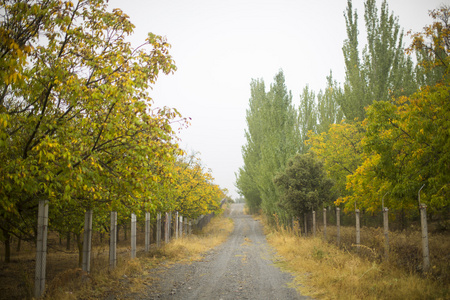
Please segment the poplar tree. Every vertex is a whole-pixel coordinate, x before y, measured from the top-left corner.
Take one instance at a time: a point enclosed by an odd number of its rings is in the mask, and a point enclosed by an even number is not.
[[[263,80],[254,80],[251,84],[251,96],[247,113],[247,128],[245,133],[247,141],[242,150],[244,165],[239,171],[237,181],[237,186],[251,208],[257,208],[258,204],[269,217],[276,213],[283,217],[284,213],[277,205],[278,196],[273,179],[276,173],[284,169],[288,159],[300,151],[300,137],[298,123],[298,113],[292,103],[292,94],[286,88],[284,75],[281,70],[274,78],[274,83],[270,85],[270,90],[266,94]]]
[[[336,81],[332,78],[332,73],[330,70],[330,75],[326,77],[327,81],[325,90],[320,90],[317,96],[317,120],[318,122],[316,128],[317,133],[327,132],[331,125],[341,122],[343,118],[343,113],[337,101],[338,101],[339,97],[342,97],[342,90]]]
[[[262,148],[262,161],[259,184],[262,197],[262,206],[263,210],[267,215],[271,216],[277,212],[281,218],[284,216],[283,212],[277,207],[278,195],[273,179],[279,171],[284,169],[288,160],[300,150],[300,139],[297,119],[298,117],[297,111],[292,103],[292,94],[287,89],[283,72],[281,70],[274,78],[274,82],[271,86],[268,95],[268,100],[265,106],[266,117],[264,123],[265,144]]]
[[[261,147],[264,142],[264,137],[262,129],[264,119],[263,112],[263,105],[267,100],[264,81],[261,79],[256,79],[251,82],[250,86],[251,92],[251,96],[249,100],[249,108],[247,109],[246,116],[247,128],[245,131],[245,135],[247,142],[242,148],[242,153],[244,165],[236,175],[237,177],[236,185],[240,193],[244,197],[251,212],[255,212],[261,207],[261,196],[257,184],[257,178],[259,170],[259,166],[261,161]]]
[[[389,9],[387,2],[383,0],[379,13],[375,0],[366,0],[364,18],[367,37],[367,42],[361,54],[359,50],[358,33],[358,16],[357,11],[353,9],[351,0],[349,0],[347,8],[344,15],[346,24],[347,38],[344,42],[343,51],[346,69],[346,75],[343,96],[339,98],[339,103],[345,115],[346,119],[352,121],[357,118],[361,121],[365,116],[365,107],[376,101],[387,101],[393,96],[408,95],[414,92],[417,88],[412,60],[404,53],[403,38],[404,34],[398,23],[398,19]]]
[[[309,147],[305,143],[309,131],[316,132],[317,122],[317,109],[315,101],[315,95],[314,91],[310,90],[308,85],[306,85],[303,90],[302,94],[300,96],[299,119],[301,146],[301,153],[306,153]]]

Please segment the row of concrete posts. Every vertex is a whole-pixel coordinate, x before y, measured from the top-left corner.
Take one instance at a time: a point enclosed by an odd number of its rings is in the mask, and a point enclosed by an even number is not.
[[[34,293],[35,298],[39,298],[44,294],[45,287],[47,243],[48,225],[48,201],[40,201],[38,211],[38,222],[36,254],[35,288]],[[171,234],[176,239],[192,234],[192,220],[179,215],[178,212],[166,212],[164,226],[164,243],[170,243]],[[83,239],[82,270],[88,273],[90,272],[90,265],[92,248],[92,222],[93,214],[92,210],[88,210],[85,214],[84,234]],[[110,236],[109,259],[109,265],[111,269],[116,267],[117,261],[117,212],[111,212],[110,219]],[[136,258],[136,216],[133,212],[131,215],[131,258]],[[145,236],[145,253],[150,250],[151,237],[150,222],[150,213],[146,211],[144,228]],[[161,221],[161,212],[158,212],[156,222],[156,247],[161,247],[162,226]],[[203,216],[195,221],[196,224]]]

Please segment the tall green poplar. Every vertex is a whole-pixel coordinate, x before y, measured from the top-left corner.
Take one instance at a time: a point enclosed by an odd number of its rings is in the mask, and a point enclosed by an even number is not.
[[[315,100],[316,99],[314,91],[310,90],[308,85],[304,87],[303,91],[300,95],[299,118],[300,135],[301,143],[300,142],[301,149],[301,153],[306,153],[309,147],[305,143],[309,131],[316,132],[317,122],[317,110]]]
[[[379,13],[375,0],[366,0],[364,17],[367,36],[367,42],[361,54],[359,50],[358,33],[358,14],[352,7],[352,1],[349,0],[345,15],[347,38],[344,42],[343,51],[346,69],[346,78],[344,84],[344,93],[339,102],[347,120],[353,121],[356,117],[361,121],[365,116],[365,107],[376,101],[387,101],[393,96],[408,95],[414,92],[417,87],[414,74],[414,69],[412,61],[404,52],[403,39],[403,32],[398,23],[398,19],[389,9],[387,2],[383,0]]]
[[[261,148],[264,143],[264,137],[263,128],[264,122],[263,107],[265,102],[267,102],[267,97],[263,80],[252,80],[250,86],[251,92],[251,96],[249,100],[249,107],[246,114],[247,129],[245,131],[245,135],[247,142],[242,148],[242,153],[244,165],[236,175],[237,179],[236,184],[237,188],[244,197],[248,206],[252,212],[254,212],[261,208],[261,196],[257,181],[259,174],[259,170],[261,162]]]
[[[250,207],[257,207],[260,202],[261,207],[266,214],[271,216],[275,213],[283,214],[277,205],[278,197],[273,178],[277,172],[284,168],[289,158],[300,150],[300,138],[298,126],[298,114],[292,103],[292,95],[286,88],[284,75],[281,70],[274,78],[274,83],[270,85],[270,90],[266,94],[263,80],[252,81],[251,88],[251,96],[247,113],[247,125],[246,136],[247,142],[242,150],[244,165],[237,175],[237,186],[246,199]]]
[[[339,97],[342,97],[342,90],[336,81],[333,78],[330,70],[330,75],[326,77],[327,81],[325,90],[320,90],[317,96],[317,117],[318,121],[317,126],[317,133],[327,132],[332,124],[336,124],[341,122],[343,118],[343,113],[337,101],[338,101]]]

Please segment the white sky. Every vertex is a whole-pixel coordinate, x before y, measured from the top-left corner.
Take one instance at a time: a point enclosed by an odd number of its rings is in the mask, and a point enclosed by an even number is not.
[[[245,116],[249,98],[251,78],[263,78],[268,89],[279,69],[283,69],[288,89],[292,91],[294,104],[298,106],[300,93],[307,83],[316,92],[325,87],[326,77],[332,69],[335,80],[343,83],[344,73],[342,50],[343,41],[346,37],[344,13],[347,5],[347,0],[325,0],[321,1],[303,0],[205,0],[109,0],[110,8],[120,7],[137,27],[131,41],[134,45],[143,44],[148,32],[164,36],[172,46],[171,52],[178,69],[173,75],[160,77],[150,94],[154,100],[156,106],[166,106],[176,108],[183,116],[192,118],[191,126],[179,134],[181,147],[189,152],[199,152],[204,166],[211,169],[216,183],[229,190],[229,194],[234,198],[238,197],[235,185],[235,173],[243,164],[241,148],[245,143],[244,132],[246,128]],[[406,33],[411,28],[415,33],[432,22],[427,10],[436,8],[441,4],[449,4],[449,0],[388,0],[390,11],[394,11]],[[358,10],[358,23],[363,31],[364,16],[363,1],[353,0],[353,7]],[[364,36],[358,42],[365,44]]]

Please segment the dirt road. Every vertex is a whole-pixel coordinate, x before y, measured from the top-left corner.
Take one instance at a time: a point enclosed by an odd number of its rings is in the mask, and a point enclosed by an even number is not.
[[[227,242],[205,256],[203,260],[189,265],[177,265],[160,274],[161,279],[156,284],[156,290],[147,295],[149,299],[309,299],[299,295],[295,289],[287,287],[292,280],[291,275],[282,271],[273,265],[273,252],[269,246],[263,233],[261,224],[243,213],[243,204],[233,204],[231,208],[230,216],[234,221],[235,227]]]

